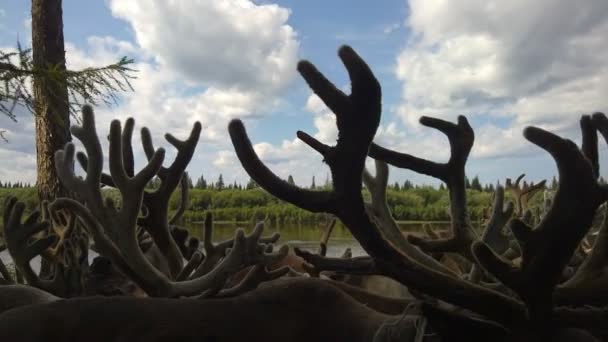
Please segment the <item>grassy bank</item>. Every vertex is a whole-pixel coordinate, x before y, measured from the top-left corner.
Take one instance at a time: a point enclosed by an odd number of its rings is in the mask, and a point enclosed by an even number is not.
[[[259,188],[246,190],[232,189],[219,190],[201,189],[190,189],[188,208],[184,215],[184,221],[189,222],[199,222],[204,220],[205,212],[210,210],[213,214],[215,221],[237,223],[255,222],[264,219],[275,224],[319,224],[325,222],[328,217],[324,214],[311,213],[279,200]],[[387,194],[387,203],[393,214],[394,218],[402,224],[449,221],[449,202],[447,190],[428,187],[422,187],[403,190],[388,189]],[[492,193],[468,189],[467,198],[470,217],[473,222],[477,222],[491,203]],[[27,213],[38,207],[35,188],[1,188],[0,193],[0,200],[4,204],[4,199],[10,194],[16,196],[25,203]],[[170,204],[170,210],[176,210],[179,204],[179,195],[176,191],[171,199]],[[118,204],[120,198],[119,193],[112,189],[104,190],[104,196],[113,197]],[[539,202],[540,196],[536,196],[535,202]],[[364,197],[368,197],[366,190],[363,191]]]

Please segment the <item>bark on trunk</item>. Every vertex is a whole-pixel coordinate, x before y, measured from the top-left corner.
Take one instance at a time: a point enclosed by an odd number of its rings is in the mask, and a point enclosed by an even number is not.
[[[61,184],[56,174],[54,166],[54,153],[72,139],[69,130],[69,112],[67,84],[63,81],[53,81],[39,77],[34,77],[33,85],[36,115],[35,119],[36,127],[37,173],[37,190],[40,201],[68,195],[67,191]],[[51,64],[65,70],[65,58],[62,13],[62,0],[32,0],[32,50],[34,67],[37,69],[48,68]]]

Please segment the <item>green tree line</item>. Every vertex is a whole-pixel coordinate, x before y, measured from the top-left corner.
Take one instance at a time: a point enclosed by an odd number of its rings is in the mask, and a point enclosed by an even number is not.
[[[197,187],[190,182],[189,199],[184,219],[190,222],[203,221],[205,211],[211,211],[214,215],[215,221],[248,222],[264,219],[277,224],[314,224],[325,221],[325,214],[317,214],[306,211],[284,202],[274,197],[254,184],[243,186],[239,184],[221,187],[215,182],[213,188],[209,187],[202,189]],[[414,186],[411,182],[392,184],[387,190],[387,203],[395,219],[399,221],[449,221],[449,200],[448,191],[442,186],[437,187],[427,186]],[[467,190],[467,199],[470,218],[473,222],[481,221],[491,203],[494,186],[486,186],[472,187],[475,182],[471,182],[471,186]],[[26,204],[28,211],[36,208],[38,204],[35,188],[21,187],[19,188],[0,188],[0,200],[4,201],[9,194],[15,195]],[[176,210],[179,205],[179,190],[173,194],[170,203],[170,210]],[[103,189],[105,196],[112,197],[119,205],[119,193],[112,189]],[[533,199],[533,203],[540,204],[543,196],[538,195]],[[156,181],[151,181],[150,190],[157,186]],[[363,192],[364,197],[369,198],[369,194],[364,187]]]

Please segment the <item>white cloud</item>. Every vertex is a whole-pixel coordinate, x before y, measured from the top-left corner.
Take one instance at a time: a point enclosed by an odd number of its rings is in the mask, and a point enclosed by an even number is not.
[[[36,178],[36,159],[34,154],[21,152],[0,148],[0,160],[10,160],[12,166],[8,167],[4,167],[0,168],[0,180],[4,183],[8,181],[13,182],[19,181],[26,182],[33,182]]]
[[[258,5],[250,1],[237,0],[233,1],[202,1],[186,3],[158,1],[112,1],[110,4],[113,14],[131,23],[140,52],[153,61],[138,66],[139,76],[134,82],[135,93],[128,96],[120,111],[135,114],[139,121],[146,123],[160,142],[163,132],[186,135],[195,121],[200,121],[203,126],[201,138],[203,153],[196,153],[191,174],[196,178],[201,171],[210,178],[222,173],[226,181],[245,179],[244,173],[237,161],[228,138],[227,125],[231,118],[254,119],[271,112],[280,102],[279,96],[294,77],[299,45],[295,31],[286,23],[290,13],[287,9],[271,4]]]
[[[109,36],[100,37],[98,36],[92,36],[87,38],[87,46],[84,48],[80,48],[69,42],[65,42],[66,56],[66,64],[69,69],[78,70],[90,67],[98,67],[115,63],[123,56],[127,56],[134,59],[144,57],[143,52],[130,42],[122,40]]]
[[[401,28],[401,23],[395,23],[388,25],[383,29],[383,33],[386,34],[390,34],[394,32],[400,28]]]
[[[489,157],[513,152],[526,144],[520,134],[524,127],[532,124],[572,135],[579,114],[608,109],[604,99],[608,89],[608,52],[605,48],[605,38],[608,34],[608,2],[601,0],[587,0],[576,2],[567,2],[556,0],[530,1],[483,1],[469,0],[454,2],[435,0],[409,0],[411,14],[407,22],[413,33],[410,43],[399,55],[395,72],[398,78],[403,81],[403,102],[398,111],[404,122],[411,127],[416,127],[418,118],[422,115],[438,116],[452,120],[460,113],[471,117],[477,115],[489,115],[506,118],[511,126],[505,129],[488,125],[480,128],[473,156]]]
[[[265,142],[254,142],[254,149],[262,161],[274,172],[280,177],[286,179],[289,175],[293,176],[296,184],[307,186],[311,185],[311,177],[315,176],[317,186],[322,184],[328,176],[329,168],[322,160],[322,156],[297,138],[290,140],[284,140],[279,144],[272,144]],[[418,156],[440,161],[448,158],[449,148],[446,139],[441,137],[439,133],[431,134],[405,134],[403,128],[394,121],[384,125],[380,125],[374,141],[384,146],[402,152],[412,153]],[[318,96],[311,93],[305,103],[305,109],[312,114],[315,131],[306,132],[324,144],[332,146],[336,144],[338,133],[334,114],[329,110]],[[239,167],[237,158],[233,151],[226,150],[217,155],[214,163],[218,165],[232,165]],[[404,172],[393,168],[391,172],[396,173],[392,176],[402,180]],[[373,172],[373,162],[368,158],[367,167]],[[437,143],[437,138],[446,140],[444,143]],[[418,177],[418,179],[426,182],[429,180]]]
[[[195,154],[190,167],[192,177],[198,177],[202,171],[209,180],[222,172],[226,181],[246,179],[244,172],[235,158],[228,138],[227,125],[231,118],[254,119],[272,112],[280,103],[280,94],[294,78],[299,45],[295,31],[287,24],[289,10],[273,4],[259,4],[244,0],[229,1],[168,2],[162,1],[110,1],[112,14],[130,23],[137,42],[119,40],[110,36],[89,36],[86,46],[79,46],[66,42],[66,58],[69,69],[78,69],[114,63],[124,55],[135,59],[134,69],[138,70],[132,84],[135,91],[122,94],[120,106],[112,108],[96,107],[97,126],[100,138],[106,135],[111,120],[115,118],[124,119],[131,116],[137,120],[134,141],[137,163],[140,167],[145,160],[139,144],[139,128],[145,124],[152,133],[156,147],[164,146],[167,150],[166,164],[170,163],[175,153],[173,148],[163,138],[164,133],[170,132],[179,138],[186,138],[196,120],[202,123],[201,145]],[[0,146],[0,150],[8,150],[34,154],[33,139],[33,124],[30,117],[22,117],[19,124],[9,127],[7,135],[12,144]],[[12,172],[20,180],[19,173]]]
[[[271,144],[267,142],[252,142],[257,155],[268,167],[280,177],[286,179],[291,174],[296,184],[308,186],[311,184],[311,177],[315,175],[317,184],[321,184],[321,179],[324,180],[329,169],[322,161],[322,156],[295,137],[291,140],[284,140],[279,144]],[[331,145],[335,144],[337,133],[334,116],[316,95],[310,94],[305,105],[305,109],[314,115],[314,125],[317,132],[307,132],[322,142]],[[234,151],[229,149],[218,152],[213,164],[217,166],[228,166],[232,169],[242,169]]]
[[[295,68],[298,46],[295,31],[286,24],[290,11],[275,4],[257,4],[248,0],[234,0],[226,1],[204,0],[193,2],[169,2],[161,0],[151,1],[147,0],[119,1],[111,1],[111,8],[114,15],[124,19],[132,25],[138,43],[142,49],[153,55],[160,64],[177,71],[184,77],[207,86],[213,87],[275,92],[287,85],[295,75]]]

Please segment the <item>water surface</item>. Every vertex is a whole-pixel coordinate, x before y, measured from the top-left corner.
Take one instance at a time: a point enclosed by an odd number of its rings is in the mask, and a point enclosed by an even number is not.
[[[264,235],[269,236],[277,231],[281,236],[277,245],[287,244],[294,247],[298,247],[315,253],[319,247],[319,242],[322,235],[322,225],[288,225],[274,226],[267,223],[264,230]],[[334,228],[328,244],[327,256],[335,257],[340,256],[346,248],[350,248],[353,256],[367,255],[361,247],[359,243],[355,240],[348,230],[338,223]],[[242,224],[234,223],[214,222],[213,241],[217,242],[226,240],[232,238],[237,228],[242,228],[248,233],[252,232],[253,224]],[[402,232],[418,231],[422,230],[423,224],[419,222],[408,222],[399,224]],[[190,223],[186,225],[192,235],[201,238],[203,230],[203,223]],[[6,264],[12,262],[6,250],[0,254],[0,259]],[[40,256],[32,260],[32,267],[37,271],[40,265]],[[429,223],[435,227],[442,228],[446,228],[446,223],[442,222]],[[96,256],[96,252],[90,251],[89,258],[91,260]]]

